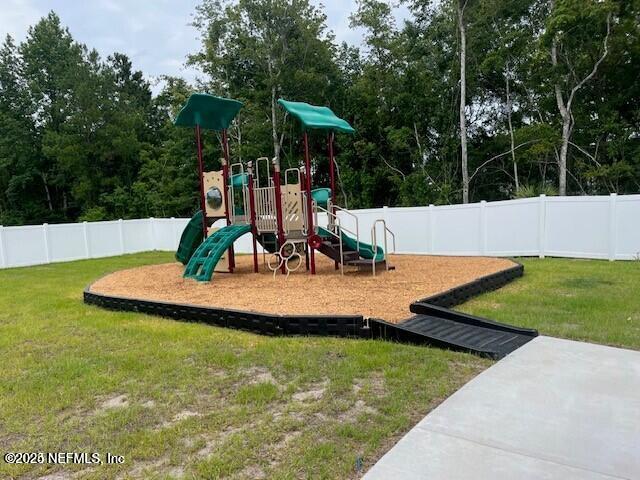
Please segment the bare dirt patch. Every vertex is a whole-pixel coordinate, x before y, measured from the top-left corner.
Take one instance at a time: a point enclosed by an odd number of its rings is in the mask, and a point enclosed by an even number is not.
[[[307,390],[294,393],[292,397],[294,401],[303,402],[320,400],[324,396],[326,389],[328,385],[328,381],[324,381],[313,385]]]
[[[241,373],[247,380],[247,384],[253,385],[263,383],[270,383],[274,385],[280,389],[283,385],[280,385],[273,375],[268,369],[261,367],[252,367],[250,368],[242,369]]]
[[[94,292],[117,296],[210,306],[276,314],[356,314],[397,322],[410,316],[409,305],[414,301],[511,267],[515,264],[507,259],[479,257],[448,257],[401,255],[390,255],[390,263],[396,267],[395,271],[380,271],[374,278],[370,273],[350,271],[343,276],[334,269],[333,262],[321,255],[317,255],[317,275],[311,276],[302,269],[286,278],[281,275],[273,276],[263,264],[259,275],[252,272],[252,256],[238,256],[235,274],[216,273],[211,282],[200,283],[182,277],[184,267],[178,263],[146,266],[115,272],[95,282],[90,289]]]
[[[99,410],[104,410],[120,408],[126,408],[129,404],[129,402],[126,395],[122,394],[123,395],[118,395],[107,399],[103,401],[100,405]]]
[[[214,438],[205,438],[205,446],[196,452],[196,456],[202,458],[206,458],[208,457],[231,436],[242,431],[242,428],[236,427],[227,427],[219,433],[219,435]]]

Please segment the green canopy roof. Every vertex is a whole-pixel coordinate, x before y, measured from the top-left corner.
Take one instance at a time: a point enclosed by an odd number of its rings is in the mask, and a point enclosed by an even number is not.
[[[355,133],[355,130],[350,126],[348,122],[336,116],[330,108],[311,105],[303,102],[295,102],[279,99],[278,102],[287,112],[299,120],[305,130],[312,129],[318,129],[350,133]]]
[[[218,97],[213,95],[202,93],[195,93],[190,96],[186,104],[181,110],[173,123],[178,126],[189,127],[194,127],[199,124],[201,128],[218,131],[224,130],[228,128],[243,104],[236,100]]]

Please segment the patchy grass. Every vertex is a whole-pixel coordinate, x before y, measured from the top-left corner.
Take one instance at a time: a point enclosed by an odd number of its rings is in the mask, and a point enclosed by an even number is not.
[[[82,304],[82,287],[107,272],[139,265],[171,261],[171,254],[150,253],[139,255],[0,271],[0,445],[2,451],[96,452],[123,455],[126,461],[120,465],[8,465],[0,460],[0,477],[34,478],[55,473],[60,478],[108,479],[113,478],[356,478],[355,463],[361,458],[366,469],[432,408],[491,363],[470,355],[385,342],[321,338],[273,338],[203,325],[177,322],[140,314],[111,312]],[[462,310],[511,323],[538,328],[544,334],[640,349],[640,263],[525,259],[525,277],[506,287],[463,305]]]
[[[640,261],[619,262],[567,259],[522,259],[525,269],[525,277],[496,291],[472,300],[459,307],[460,310],[504,322],[538,329],[541,334],[640,350]]]
[[[356,478],[355,464],[360,457],[367,468],[428,411],[491,363],[470,355],[378,341],[366,341],[326,338],[273,338],[209,326],[178,322],[140,314],[111,312],[82,304],[82,290],[89,282],[110,271],[146,264],[171,261],[170,253],[150,253],[137,255],[0,271],[0,440],[1,451],[86,452],[112,453],[126,457],[123,465],[8,465],[0,460],[0,478],[22,477],[33,478],[56,473],[60,478],[106,479],[111,478]]]

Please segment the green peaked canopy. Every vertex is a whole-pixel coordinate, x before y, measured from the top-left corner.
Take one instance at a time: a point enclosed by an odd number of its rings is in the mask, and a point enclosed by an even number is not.
[[[219,131],[227,129],[243,105],[242,103],[236,100],[218,97],[213,95],[202,93],[195,93],[190,96],[186,104],[181,110],[173,123],[178,126],[189,127],[194,127],[197,125],[204,129]]]
[[[355,130],[350,126],[348,122],[336,116],[330,108],[311,105],[303,102],[295,102],[279,99],[278,102],[287,112],[299,120],[305,130],[312,129],[318,129],[343,132],[346,133],[355,133]]]

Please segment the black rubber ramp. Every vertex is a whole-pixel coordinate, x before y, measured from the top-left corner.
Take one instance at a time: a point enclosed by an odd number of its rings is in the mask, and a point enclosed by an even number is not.
[[[496,359],[502,358],[528,342],[539,334],[536,330],[516,327],[469,315],[426,303],[416,302],[410,308],[414,316],[398,324],[392,324],[378,320],[372,321],[371,328],[377,330],[377,336],[392,340],[434,345],[439,347],[470,352]]]

